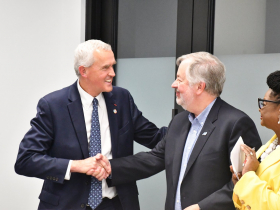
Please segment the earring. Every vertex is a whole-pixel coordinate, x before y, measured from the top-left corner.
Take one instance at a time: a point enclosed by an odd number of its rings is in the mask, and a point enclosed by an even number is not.
[[[280,113],[278,116],[278,124],[280,124]],[[280,111],[280,110],[279,109],[279,111]]]

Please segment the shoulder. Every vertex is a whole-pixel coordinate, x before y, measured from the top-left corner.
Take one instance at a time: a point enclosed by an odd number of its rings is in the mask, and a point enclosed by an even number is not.
[[[130,94],[130,92],[126,89],[121,87],[113,86],[113,88],[112,93],[115,94]]]
[[[246,118],[250,118],[247,114],[231,105],[221,99],[219,100],[221,100],[220,104],[219,115],[221,116],[225,116],[229,117],[233,119]]]
[[[67,87],[63,88],[59,90],[54,91],[44,96],[40,99],[40,101],[44,101],[48,103],[49,104],[65,102],[66,102],[70,101],[68,99],[70,89],[75,89],[75,85],[76,83],[73,84]]]
[[[121,87],[113,86],[113,90],[109,93],[109,95],[112,94],[113,98],[115,98],[117,100],[122,100],[120,101],[127,100],[133,100],[131,93],[126,89]]]
[[[222,102],[220,106],[220,108],[218,112],[217,117],[215,122],[212,122],[221,128],[230,128],[238,130],[248,130],[245,132],[249,132],[251,128],[252,129],[255,130],[257,133],[255,124],[253,121],[247,114],[240,110],[234,107],[223,101],[220,102]]]

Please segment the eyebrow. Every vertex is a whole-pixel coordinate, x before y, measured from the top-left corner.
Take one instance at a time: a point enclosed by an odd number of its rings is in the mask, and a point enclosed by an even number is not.
[[[110,64],[107,64],[102,67],[102,68],[106,68],[112,66]],[[115,61],[112,65],[113,66],[114,65],[118,62]]]

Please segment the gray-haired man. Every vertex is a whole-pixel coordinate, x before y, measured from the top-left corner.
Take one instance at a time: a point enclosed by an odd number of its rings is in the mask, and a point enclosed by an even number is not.
[[[261,141],[254,123],[246,114],[228,104],[219,97],[222,92],[225,79],[225,66],[214,56],[205,52],[199,52],[181,56],[177,61],[179,68],[177,74],[177,78],[172,85],[176,92],[176,102],[186,110],[179,114],[170,122],[166,136],[151,152],[143,152],[132,156],[119,159],[114,159],[110,161],[112,169],[112,185],[117,185],[145,178],[166,169],[167,191],[165,210],[226,210],[235,210],[232,200],[232,194],[233,184],[231,180],[231,173],[229,169],[230,163],[230,153],[238,138],[241,136],[246,144],[257,149],[261,146]]]
[[[140,210],[136,182],[108,188],[106,181],[99,182],[101,176],[108,176],[104,169],[98,170],[98,164],[93,156],[100,153],[110,159],[128,156],[133,154],[133,140],[152,149],[164,135],[166,128],[159,129],[152,123],[147,120],[137,108],[130,93],[125,89],[111,86],[115,73],[113,67],[116,62],[110,45],[98,40],[89,40],[79,45],[75,52],[75,69],[78,79],[73,85],[49,94],[40,99],[37,108],[37,115],[31,122],[31,128],[26,134],[21,142],[15,168],[18,174],[44,179],[44,185],[39,197],[40,201],[38,209],[48,209],[64,210],[69,209],[122,210]],[[89,175],[97,176],[97,179]]]

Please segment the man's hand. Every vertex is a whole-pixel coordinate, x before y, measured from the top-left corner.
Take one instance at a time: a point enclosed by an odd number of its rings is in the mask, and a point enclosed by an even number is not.
[[[232,164],[230,167],[230,171],[232,172],[232,181],[234,185],[238,182],[238,180],[233,170]],[[239,179],[243,176],[241,175],[243,174],[239,173],[238,174]]]
[[[107,178],[111,173],[111,166],[109,161],[106,157],[101,154],[97,154],[95,157],[96,163],[97,161],[98,167],[95,169],[91,169],[85,173],[88,175],[90,175],[95,177],[99,180],[102,180]]]
[[[198,204],[193,204],[195,205],[192,205],[184,209],[185,210],[200,210],[200,208]]]
[[[88,175],[91,175],[95,177],[100,181],[108,177],[111,172],[111,169],[110,164],[107,158],[104,156],[100,154],[98,154],[94,157],[92,157],[82,160],[73,160],[73,163],[72,161],[70,172],[85,173]]]

